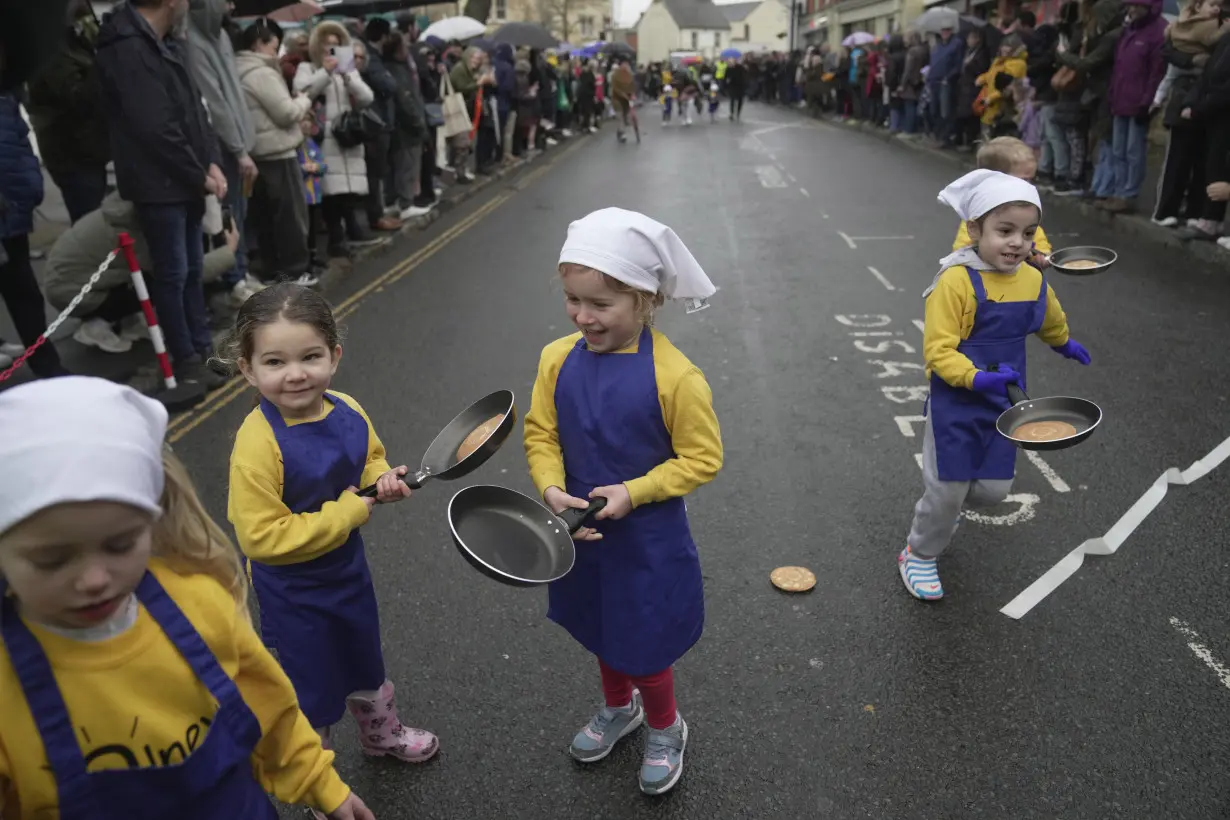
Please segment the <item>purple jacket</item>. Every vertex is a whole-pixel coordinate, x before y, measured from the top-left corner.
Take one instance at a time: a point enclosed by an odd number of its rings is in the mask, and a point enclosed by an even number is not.
[[[1132,23],[1125,23],[1122,34],[1117,44],[1110,86],[1110,105],[1112,116],[1138,117],[1147,115],[1155,93],[1165,73],[1166,67],[1162,52],[1167,24],[1161,15],[1163,0],[1138,0],[1135,4],[1149,7],[1146,16]]]

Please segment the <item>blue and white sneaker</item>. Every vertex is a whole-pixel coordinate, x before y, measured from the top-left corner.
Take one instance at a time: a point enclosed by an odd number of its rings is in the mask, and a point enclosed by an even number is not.
[[[900,574],[908,591],[916,598],[927,601],[941,599],[944,593],[938,574],[936,558],[927,559],[914,554],[908,545],[898,556]]]
[[[683,760],[688,738],[688,727],[682,716],[677,714],[675,723],[665,729],[649,729],[646,745],[646,750],[639,776],[640,788],[643,793],[650,795],[660,795],[672,789],[683,774]]]
[[[631,703],[626,707],[621,708],[603,707],[575,737],[569,751],[573,758],[580,762],[589,763],[600,761],[609,755],[620,740],[637,729],[643,723],[645,715],[639,691],[634,690]]]

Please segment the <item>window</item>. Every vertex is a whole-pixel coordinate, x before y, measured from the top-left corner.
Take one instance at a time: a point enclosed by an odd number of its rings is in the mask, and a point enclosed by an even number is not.
[[[720,49],[722,44],[721,41],[721,32],[714,32],[714,45],[715,49]]]
[[[745,23],[743,26],[743,41],[750,41],[750,24]]]
[[[586,15],[578,18],[579,25],[581,36],[587,38],[593,37],[594,27],[594,17]]]
[[[494,12],[494,18],[499,21],[503,21],[507,19],[507,0],[494,0],[493,8]]]
[[[695,51],[699,50],[699,37],[698,32],[694,31],[691,34],[691,50]]]

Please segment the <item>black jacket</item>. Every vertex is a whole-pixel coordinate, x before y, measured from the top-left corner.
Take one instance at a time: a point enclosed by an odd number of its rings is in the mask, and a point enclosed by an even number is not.
[[[120,5],[103,23],[98,42],[96,61],[106,107],[118,188],[122,199],[139,204],[195,202],[203,198],[205,178],[210,164],[221,164],[220,144],[208,121],[202,98],[187,69],[184,43],[170,38],[159,42],[151,28],[133,7],[126,3]]]
[[[1185,106],[1192,108],[1192,119],[1197,122],[1230,118],[1230,38],[1223,36],[1217,43],[1203,71],[1184,100]],[[1172,91],[1176,97],[1178,92]]]
[[[94,57],[94,43],[74,28],[67,28],[64,48],[44,71],[29,84],[27,109],[36,135],[43,163],[54,172],[101,168],[110,160],[108,122]]]

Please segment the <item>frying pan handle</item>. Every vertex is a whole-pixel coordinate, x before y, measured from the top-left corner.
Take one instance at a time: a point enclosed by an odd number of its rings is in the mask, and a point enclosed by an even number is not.
[[[414,479],[417,478],[408,474],[400,478],[412,491],[421,489],[422,484]],[[378,493],[377,485],[373,484],[360,490],[356,493],[359,497],[376,497]]]
[[[1021,403],[1030,401],[1030,398],[1021,387],[1014,383],[1010,383],[1006,385],[1008,398],[1014,406]]]
[[[575,534],[586,522],[590,517],[605,508],[608,499],[599,497],[592,500],[587,509],[568,509],[557,515],[568,527],[570,534]]]

